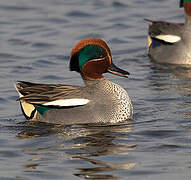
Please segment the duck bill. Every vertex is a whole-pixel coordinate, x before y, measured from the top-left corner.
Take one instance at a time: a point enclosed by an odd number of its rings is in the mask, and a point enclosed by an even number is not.
[[[117,66],[112,63],[111,63],[110,67],[107,69],[107,73],[108,72],[112,74],[124,77],[128,78],[128,75],[130,75],[130,73],[117,67]]]
[[[180,7],[181,9],[184,5],[184,4],[183,0],[180,0],[179,8]]]

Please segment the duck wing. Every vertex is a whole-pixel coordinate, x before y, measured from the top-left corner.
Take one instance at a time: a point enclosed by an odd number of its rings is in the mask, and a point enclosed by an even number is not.
[[[163,41],[167,43],[174,43],[180,41],[182,36],[182,31],[184,24],[182,23],[174,23],[159,21],[153,21],[148,19],[144,19],[147,21],[153,23],[149,25],[149,35],[150,37],[155,39],[156,40]]]
[[[80,86],[76,86],[59,84],[40,84],[22,81],[20,81],[14,84],[19,94],[19,101],[24,101],[31,104],[41,105],[48,106],[70,106],[81,105],[86,104],[87,101],[88,103],[88,100],[81,97],[84,87]],[[77,100],[79,102],[76,104]]]

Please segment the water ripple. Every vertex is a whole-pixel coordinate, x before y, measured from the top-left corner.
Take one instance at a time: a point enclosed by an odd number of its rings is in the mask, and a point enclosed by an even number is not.
[[[9,1],[0,1],[0,37],[1,41],[0,48],[0,138],[1,147],[0,154],[1,163],[0,168],[0,179],[75,179],[79,178],[88,179],[190,179],[190,129],[191,115],[190,110],[191,70],[190,66],[161,65],[151,62],[147,56],[147,38],[148,24],[143,21],[144,18],[159,20],[165,20],[177,22],[184,22],[183,9],[178,8],[178,2],[174,3],[174,0],[164,0],[158,1],[148,0],[120,1],[114,0],[110,1],[106,0],[87,1],[79,0],[32,0],[19,0]],[[45,83],[83,84],[79,74],[67,71],[70,57],[70,51],[79,40],[90,37],[104,38],[111,48],[113,60],[120,68],[129,70],[131,74],[128,79],[103,74],[109,79],[125,88],[132,99],[134,107],[134,115],[133,120],[113,125],[83,125],[64,126],[27,122],[21,112],[19,102],[14,101],[19,97],[13,86],[13,82],[21,80]]]
[[[38,43],[34,43],[33,42],[32,47],[39,48],[48,48],[53,47],[56,45],[47,43],[39,42]]]

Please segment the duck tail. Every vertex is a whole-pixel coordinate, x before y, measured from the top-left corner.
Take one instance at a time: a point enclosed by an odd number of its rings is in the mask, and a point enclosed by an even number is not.
[[[155,21],[148,19],[146,19],[145,17],[144,21],[152,23]]]
[[[36,114],[36,109],[33,104],[31,104],[22,99],[20,99],[26,95],[26,93],[25,95],[22,91],[22,89],[26,87],[26,84],[22,82],[16,82],[18,83],[14,83],[14,86],[17,91],[19,95],[19,98],[16,100],[20,101],[20,104],[22,112],[27,120],[32,119],[33,119]]]

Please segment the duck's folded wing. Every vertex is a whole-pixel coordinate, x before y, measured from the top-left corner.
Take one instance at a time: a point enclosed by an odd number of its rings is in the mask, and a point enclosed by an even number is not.
[[[79,86],[74,86],[58,84],[39,84],[21,81],[20,81],[15,84],[15,86],[20,96],[18,100],[27,102],[28,103],[35,105],[49,106],[53,107],[63,107],[78,106],[87,104],[89,101],[88,99],[81,97],[82,91],[83,91],[83,87]]]
[[[154,21],[146,19],[146,21],[148,21],[152,23],[152,24],[149,25],[149,34],[150,38],[172,44],[177,42],[181,40],[182,28],[184,24],[180,23],[173,23],[158,21]]]

